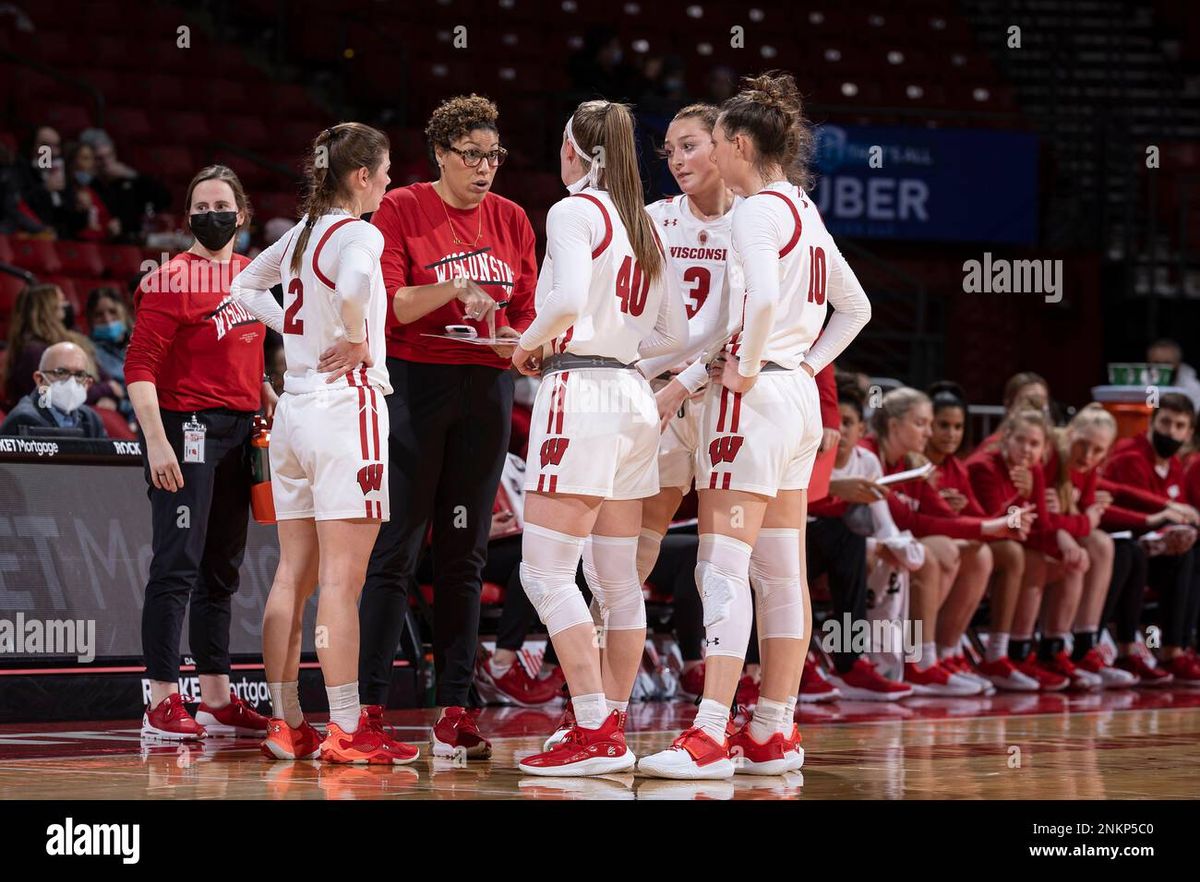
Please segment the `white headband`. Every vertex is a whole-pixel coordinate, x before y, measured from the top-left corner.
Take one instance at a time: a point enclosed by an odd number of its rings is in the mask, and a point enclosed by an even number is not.
[[[573,114],[568,117],[565,128],[565,134],[567,139],[582,160],[586,156],[589,162],[588,171],[586,178],[588,186],[595,188],[598,187],[599,165],[592,157],[588,157],[574,137],[572,126]]]

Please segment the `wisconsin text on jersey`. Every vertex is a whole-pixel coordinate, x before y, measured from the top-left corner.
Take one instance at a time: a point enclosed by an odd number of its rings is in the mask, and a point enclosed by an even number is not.
[[[506,262],[487,252],[487,248],[472,252],[455,252],[429,266],[436,272],[439,283],[455,277],[467,278],[482,282],[511,285],[515,278],[515,273]]]

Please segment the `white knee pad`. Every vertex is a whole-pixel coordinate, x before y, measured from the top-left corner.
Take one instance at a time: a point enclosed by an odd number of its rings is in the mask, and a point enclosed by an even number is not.
[[[524,528],[520,577],[527,596],[551,636],[579,624],[592,624],[592,619],[579,588],[575,583],[575,575],[585,539],[561,533],[527,523]]]
[[[800,530],[785,528],[767,528],[760,530],[750,562],[750,573],[755,595],[755,606],[760,640],[768,638],[802,638],[804,631],[804,603],[800,564]]]
[[[740,540],[718,534],[702,534],[699,539],[698,558],[695,574],[697,588],[701,596],[706,634],[706,654],[745,658],[752,622],[752,601],[748,578],[751,547]]]
[[[602,627],[612,630],[634,630],[646,627],[646,618],[644,596],[637,572],[638,537],[612,537],[591,535],[587,540],[583,551],[584,573],[594,599],[593,617],[598,609]]]
[[[663,535],[652,530],[643,529],[639,536],[637,554],[637,571],[639,580],[644,583],[653,569],[659,556]]]

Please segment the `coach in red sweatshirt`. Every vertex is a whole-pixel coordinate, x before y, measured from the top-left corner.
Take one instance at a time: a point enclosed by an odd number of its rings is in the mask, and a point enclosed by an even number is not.
[[[368,569],[361,605],[360,689],[364,704],[387,703],[394,659],[403,629],[409,591],[430,525],[434,576],[434,659],[437,677],[436,703],[444,709],[433,733],[433,755],[486,759],[491,749],[465,710],[476,660],[481,588],[493,503],[508,447],[513,399],[513,376],[508,370],[512,346],[476,345],[428,336],[446,333],[446,325],[471,325],[483,338],[489,334],[488,316],[494,317],[497,336],[516,340],[533,319],[536,278],[535,236],[525,212],[515,203],[489,191],[507,152],[500,145],[496,106],[483,97],[474,95],[446,100],[434,111],[426,130],[431,155],[439,168],[439,179],[391,190],[371,219],[383,234],[382,272],[394,308],[388,324],[388,371],[394,391],[389,398],[392,520],[383,524]]]
[[[250,480],[246,457],[253,416],[262,406],[270,416],[276,398],[263,372],[264,326],[229,296],[230,281],[248,260],[233,253],[233,237],[249,221],[249,207],[240,181],[228,167],[216,165],[204,169],[191,181],[185,201],[189,229],[197,239],[191,248],[144,277],[135,296],[136,326],[126,354],[125,377],[140,427],[152,518],[152,558],[142,618],[142,641],[152,696],[143,721],[143,733],[174,739],[265,732],[268,721],[231,694],[229,644],[232,604],[247,538]],[[194,719],[184,707],[178,688],[181,631],[190,600],[189,647],[199,676],[202,702]]]

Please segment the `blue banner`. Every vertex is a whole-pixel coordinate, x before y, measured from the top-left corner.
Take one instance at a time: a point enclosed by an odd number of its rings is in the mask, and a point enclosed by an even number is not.
[[[818,177],[812,193],[830,232],[836,236],[1004,243],[1025,245],[1036,244],[1038,213],[1038,141],[1036,135],[1005,131],[823,125],[818,128],[814,164]]]

